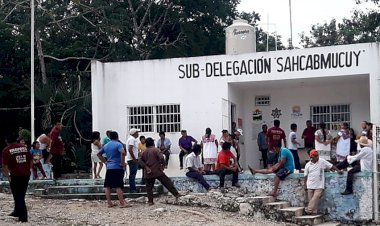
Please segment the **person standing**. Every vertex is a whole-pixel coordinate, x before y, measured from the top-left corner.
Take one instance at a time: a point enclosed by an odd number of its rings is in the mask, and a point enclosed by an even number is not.
[[[340,130],[337,135],[334,139],[337,142],[336,147],[336,157],[338,162],[342,162],[350,153],[350,140],[351,142],[350,134],[348,126],[348,123],[343,123]]]
[[[6,140],[7,146],[2,150],[3,158],[2,162],[3,166],[3,173],[8,179],[13,197],[14,201],[14,208],[13,212],[9,214],[9,216],[18,217],[20,222],[27,222],[28,220],[27,208],[25,202],[25,196],[27,189],[33,162],[32,161],[32,156],[31,154],[24,145],[16,143],[17,135],[12,133],[7,136]]]
[[[142,153],[146,150],[146,137],[144,136],[140,136],[139,140],[141,141],[138,143],[138,147],[139,157],[140,158]],[[144,169],[140,166],[137,167],[140,169],[142,169],[143,172],[142,173],[141,184],[145,184],[144,171]]]
[[[232,142],[232,146],[231,148],[235,149],[237,162],[239,167],[239,171],[242,172],[244,171],[240,164],[241,151],[240,148],[240,136],[244,135],[243,134],[243,130],[241,129],[237,129],[232,135],[231,133]]]
[[[170,153],[170,149],[172,144],[170,140],[170,139],[165,137],[165,132],[162,131],[158,133],[160,138],[157,142],[157,148],[160,149],[161,155],[162,153],[165,157],[165,168],[167,168],[171,152]]]
[[[308,214],[317,214],[318,210],[319,202],[323,191],[325,187],[325,177],[324,173],[325,169],[337,171],[339,173],[343,173],[339,169],[334,166],[329,162],[322,158],[319,158],[318,152],[315,150],[311,150],[309,154],[310,156],[310,161],[306,164],[304,174],[304,182],[305,190],[307,190],[308,198],[309,202],[304,211]]]
[[[297,133],[296,135],[297,129],[297,124],[293,123],[292,123],[290,127],[291,131],[289,134],[288,149],[292,152],[294,160],[296,170],[300,171],[301,169],[300,159],[298,153],[298,146],[300,145],[298,141],[297,140]]]
[[[34,180],[39,180],[42,178],[38,177],[37,169],[39,169],[44,178],[41,179],[47,179],[46,173],[45,172],[42,166],[41,160],[42,158],[42,152],[40,149],[40,144],[37,140],[32,143],[32,147],[31,152],[33,160],[33,164],[32,168]]]
[[[356,142],[360,145],[360,150],[358,154],[352,156],[348,156],[345,160],[341,162],[336,165],[338,169],[344,169],[348,167],[350,164],[354,167],[348,171],[347,176],[346,188],[345,191],[340,194],[344,195],[348,195],[353,194],[353,186],[354,174],[358,173],[359,172],[372,172],[373,170],[373,158],[372,141],[365,136],[361,136]]]
[[[37,139],[40,145],[40,150],[42,151],[43,163],[46,163],[47,157],[48,159],[49,154],[48,150],[47,150],[50,145],[51,140],[49,136],[46,134],[49,134],[49,130],[46,131],[46,132],[40,135]]]
[[[100,142],[100,133],[96,131],[95,130],[92,134],[92,139],[91,148],[92,152],[91,153],[91,157],[93,164],[93,174],[95,179],[101,178],[100,175],[100,173],[103,167],[103,164],[97,155],[102,147],[101,143]],[[99,163],[99,168],[97,166]],[[98,170],[96,169],[98,168]]]
[[[161,154],[159,149],[154,147],[154,140],[149,137],[146,140],[146,145],[147,149],[141,154],[141,158],[139,159],[139,163],[144,169],[145,176],[146,182],[146,187],[148,199],[148,205],[154,205],[153,198],[153,189],[156,179],[160,181],[162,185],[168,189],[177,199],[180,195],[173,183],[165,174],[163,170],[164,170],[165,164],[164,156]]]
[[[57,179],[61,177],[62,171],[63,160],[64,150],[64,144],[60,135],[60,133],[62,129],[62,124],[60,121],[56,121],[56,122],[50,133],[49,137],[51,138],[50,147],[49,146],[50,153],[49,157],[47,161],[48,162],[52,161],[51,162],[53,166],[53,169],[54,179]]]
[[[212,134],[212,130],[210,128],[206,128],[205,135],[202,136],[201,146],[203,150],[204,166],[204,170],[207,171],[211,171],[209,170],[215,171],[215,165],[217,158],[218,146],[218,142],[214,134]]]
[[[313,149],[315,148],[315,136],[316,128],[312,126],[312,122],[311,120],[307,120],[306,123],[306,127],[303,132],[301,138],[304,139],[304,147],[306,150],[308,152]]]
[[[230,150],[231,146],[232,145],[228,142],[224,142],[222,145],[222,151],[219,152],[217,159],[216,169],[215,173],[219,175],[220,179],[220,183],[219,186],[220,188],[224,188],[225,178],[226,175],[232,174],[232,186],[239,187],[238,181],[239,169],[236,158]],[[234,164],[231,167],[231,159],[233,159]]]
[[[188,136],[186,130],[182,130],[181,133],[182,136],[181,137],[179,140],[180,153],[179,154],[180,166],[180,170],[184,169],[183,168],[183,157],[187,154],[191,153],[191,149],[193,144],[192,145],[193,141],[196,145],[197,142],[198,141],[191,136]]]
[[[138,142],[137,137],[138,139],[140,129],[132,128],[129,132],[130,136],[127,140],[127,149],[128,149],[126,158],[129,168],[129,181],[130,191],[131,193],[135,193],[137,192],[135,180],[138,168]]]
[[[123,144],[118,141],[118,133],[113,130],[110,134],[110,141],[104,146],[100,150],[97,155],[100,160],[105,164],[107,169],[104,182],[105,192],[106,197],[108,206],[110,208],[114,206],[111,200],[111,189],[116,188],[118,199],[120,203],[119,206],[121,208],[127,207],[123,196],[124,184],[124,172],[126,168],[125,158],[126,152],[123,147]],[[107,159],[102,155],[104,154],[106,155]]]
[[[107,130],[106,133],[106,135],[103,139],[102,145],[104,146],[105,145],[110,141],[110,134],[112,131],[111,130]]]
[[[326,124],[323,122],[321,122],[320,125],[320,129],[315,132],[315,147],[318,152],[319,156],[326,160],[331,160],[331,147],[332,137],[329,130],[326,128]]]
[[[275,173],[274,182],[274,186],[272,192],[268,195],[273,196],[277,198],[279,185],[281,180],[285,180],[287,176],[293,173],[295,168],[294,159],[292,154],[289,149],[285,148],[282,148],[280,143],[275,143],[273,146],[275,153],[278,154],[278,163],[277,163],[273,166],[267,169],[256,170],[248,166],[252,174],[253,175],[257,174],[255,173],[267,174]]]
[[[187,177],[195,179],[207,190],[211,189],[210,188],[210,185],[206,182],[203,176],[203,175],[207,173],[205,172],[202,166],[201,157],[200,155],[202,151],[201,147],[202,146],[197,144],[193,146],[192,151],[186,158],[185,160],[186,174]]]
[[[282,141],[285,148],[287,144],[286,141],[286,136],[284,130],[280,128],[280,120],[276,119],[274,121],[274,126],[268,129],[267,134],[267,142],[269,147],[268,158],[268,166],[270,167],[275,164],[277,163],[277,155],[274,149],[275,144],[276,145],[282,147]]]
[[[263,164],[263,168],[266,169],[267,167],[267,159],[268,151],[267,134],[267,125],[265,124],[262,125],[262,130],[258,135],[257,143],[259,148],[260,153],[261,152]]]

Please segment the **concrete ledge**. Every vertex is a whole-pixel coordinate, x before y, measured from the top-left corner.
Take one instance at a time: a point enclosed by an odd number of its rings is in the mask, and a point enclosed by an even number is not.
[[[344,191],[346,184],[347,173],[340,175],[336,173],[329,172],[325,174],[326,182],[325,187],[319,207],[319,211],[324,214],[327,220],[337,220],[343,222],[367,222],[372,220],[372,204],[373,200],[372,185],[372,173],[368,172],[363,172],[355,174],[354,187],[354,195],[345,196],[339,193]],[[307,195],[303,186],[304,175],[302,174],[292,174],[287,177],[286,180],[281,182],[280,186],[278,199],[290,202],[291,206],[306,206],[307,202]],[[273,182],[274,174],[265,175],[259,174],[253,176],[249,174],[239,174],[239,183],[250,192],[254,195],[260,196],[265,195],[270,193],[273,187]],[[178,190],[190,190],[194,192],[205,192],[205,190],[196,180],[185,177],[173,177],[171,178]],[[219,186],[219,177],[215,175],[208,175],[204,177],[211,186]],[[231,187],[231,175],[226,177],[226,185]]]

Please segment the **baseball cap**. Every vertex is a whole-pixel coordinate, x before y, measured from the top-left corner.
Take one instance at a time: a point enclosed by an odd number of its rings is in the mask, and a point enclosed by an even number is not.
[[[312,150],[311,150],[309,155],[311,156],[309,157],[314,157],[318,156],[318,152],[314,149]]]
[[[140,129],[135,128],[131,128],[129,132],[130,135],[134,135],[136,132],[140,132]]]

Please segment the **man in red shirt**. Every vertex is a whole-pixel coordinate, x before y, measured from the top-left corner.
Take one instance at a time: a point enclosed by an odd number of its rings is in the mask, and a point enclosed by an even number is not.
[[[315,145],[315,136],[316,128],[312,126],[312,122],[311,120],[307,120],[306,123],[307,128],[305,128],[302,134],[302,139],[304,139],[304,145],[305,149],[309,152],[310,150],[314,149]]]
[[[282,146],[282,140],[283,142],[283,146],[286,147],[286,136],[284,130],[280,128],[280,120],[276,119],[274,121],[274,127],[269,128],[267,132],[267,141],[269,150],[268,151],[268,167],[270,167],[275,164],[277,163],[277,155],[275,151],[274,150],[274,145],[278,145]]]
[[[59,121],[57,121],[51,131],[49,136],[50,136],[51,141],[50,146],[50,154],[48,162],[51,158],[51,162],[53,166],[53,169],[54,179],[57,179],[61,177],[63,160],[64,148],[64,144],[60,135],[60,131],[62,130],[62,123]]]
[[[27,149],[25,145],[16,143],[17,135],[13,134],[8,135],[6,140],[7,146],[3,150],[3,174],[7,177],[10,184],[11,191],[13,195],[15,206],[13,212],[9,215],[14,217],[18,217],[21,222],[28,222],[27,210],[25,202],[25,197],[31,172],[30,170],[33,164],[32,160],[32,156]]]
[[[238,180],[239,169],[237,160],[236,158],[230,150],[231,146],[231,144],[225,141],[222,145],[222,151],[218,153],[216,168],[216,174],[218,174],[220,178],[220,183],[219,187],[222,188],[224,187],[225,176],[228,174],[232,174],[232,186],[239,187]],[[230,161],[232,157],[234,164],[232,167]]]

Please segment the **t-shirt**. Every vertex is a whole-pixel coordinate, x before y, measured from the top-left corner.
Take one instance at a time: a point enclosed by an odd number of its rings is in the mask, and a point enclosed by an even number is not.
[[[292,131],[289,133],[288,148],[288,149],[292,150],[296,150],[298,149],[297,144],[292,143],[292,141],[297,140],[297,136],[296,132]]]
[[[307,181],[306,183],[307,189],[324,189],[325,180],[324,171],[326,169],[330,169],[333,165],[329,162],[322,158],[318,158],[320,159],[318,161],[314,163],[311,161],[308,162],[305,167],[304,176],[307,176]]]
[[[121,165],[121,154],[123,150],[123,146],[120,142],[112,140],[106,144],[99,152],[100,156],[101,155],[105,154],[107,159],[107,163],[106,165],[107,169],[123,169]]]
[[[268,128],[267,134],[269,149],[272,150],[273,150],[273,146],[276,144],[281,144],[281,140],[286,138],[285,133],[281,128],[273,127],[269,129]]]
[[[142,152],[146,150],[146,144],[145,143],[143,144],[140,142],[138,145],[138,150]]]
[[[305,128],[302,134],[302,135],[304,139],[304,144],[305,148],[310,148],[314,147],[315,135],[316,129],[315,127],[311,127],[309,128]]]
[[[149,167],[151,171],[152,172],[148,175],[146,170],[144,170],[144,174],[145,178],[156,178],[165,175],[163,171],[163,170],[165,163],[164,156],[161,154],[159,149],[154,147],[148,147],[143,153],[142,151],[141,157],[139,160],[141,166],[145,167],[145,165]]]
[[[59,129],[55,127],[53,127],[50,133],[50,137],[52,141],[52,144],[50,149],[50,153],[55,154],[59,154],[63,155],[64,149],[64,145],[61,138]]]
[[[225,151],[226,150],[223,150],[219,152],[217,159],[216,169],[220,169],[221,168],[221,164],[223,164],[229,167],[230,165],[230,159],[234,157],[233,153],[229,150]]]
[[[111,139],[107,136],[105,137],[104,137],[103,141],[103,145],[107,144],[110,140]]]
[[[185,149],[187,150],[191,149],[192,145],[192,141],[195,139],[191,136],[187,136],[185,137],[181,137],[179,140],[179,146],[180,146]]]
[[[128,161],[133,160],[131,156],[131,155],[128,150],[129,150],[129,146],[133,146],[132,151],[134,155],[135,159],[138,159],[138,140],[132,136],[130,136],[127,141],[126,148],[127,148],[126,152],[127,152],[126,160]]]
[[[346,157],[350,152],[350,143],[351,139],[349,133],[348,135],[344,129],[343,129],[338,132],[339,139],[337,143],[336,150],[336,154],[342,157]]]
[[[285,148],[281,148],[278,159],[278,163],[279,162],[284,158],[286,159],[286,161],[283,167],[288,170],[292,173],[294,172],[295,166],[293,155],[289,149]]]
[[[200,157],[200,155],[196,156],[194,153],[190,153],[185,159],[185,164],[186,172],[189,172],[188,168],[194,168],[198,169],[202,167],[201,155]]]
[[[32,158],[31,154],[23,144],[20,144],[14,143],[9,145],[3,149],[3,165],[7,165],[9,169],[11,177],[12,176],[30,176],[30,170]]]

